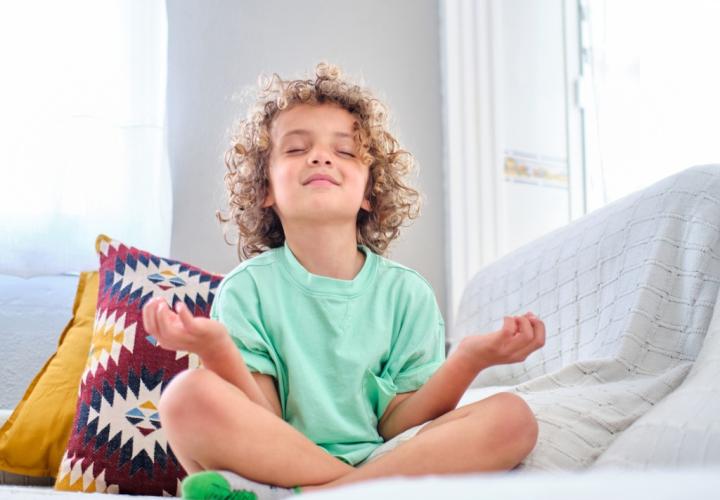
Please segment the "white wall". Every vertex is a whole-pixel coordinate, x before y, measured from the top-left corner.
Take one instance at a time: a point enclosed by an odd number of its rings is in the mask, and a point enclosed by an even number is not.
[[[276,72],[284,77],[309,77],[317,62],[324,60],[340,65],[346,74],[360,77],[390,106],[400,143],[415,155],[420,165],[416,184],[425,195],[421,216],[390,249],[389,258],[415,269],[429,280],[445,314],[445,270],[440,82],[438,30],[438,9],[436,0],[302,1],[248,1],[225,0],[209,2],[174,0],[167,4],[169,37],[168,46],[168,127],[171,166],[173,171],[174,214],[171,256],[223,274],[238,264],[236,249],[225,244],[214,214],[216,209],[223,209],[223,177],[225,170],[222,157],[227,146],[227,131],[236,115],[245,111],[230,100],[233,93],[248,85],[254,85],[260,72]]]

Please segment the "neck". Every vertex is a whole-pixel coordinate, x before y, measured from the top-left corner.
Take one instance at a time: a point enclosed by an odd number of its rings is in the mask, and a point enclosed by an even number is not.
[[[315,223],[309,224],[290,224],[284,227],[286,242],[295,257],[309,273],[321,276],[344,280],[352,280],[358,273],[364,264],[365,254],[357,248],[356,226],[354,221],[348,224],[340,226],[333,224],[324,225]]]

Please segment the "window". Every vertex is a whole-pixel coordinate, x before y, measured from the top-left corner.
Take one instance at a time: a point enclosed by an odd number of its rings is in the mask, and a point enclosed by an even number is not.
[[[0,60],[4,66],[0,92],[0,273],[24,277],[69,273],[97,268],[94,241],[101,232],[160,254],[169,253],[172,210],[172,196],[165,137],[166,27],[165,2],[157,1],[27,0],[0,3]]]
[[[581,36],[584,54],[582,96],[584,112],[584,128],[587,207],[590,211],[674,173],[697,164],[720,163],[720,34],[720,3],[712,0],[622,0],[582,0],[581,5]]]

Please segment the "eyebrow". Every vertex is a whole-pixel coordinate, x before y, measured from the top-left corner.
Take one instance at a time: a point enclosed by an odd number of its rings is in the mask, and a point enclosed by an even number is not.
[[[284,134],[280,139],[284,139],[291,135],[311,135],[311,131],[304,129],[294,129]],[[337,137],[348,138],[354,139],[353,134],[342,132],[336,131],[333,135]]]

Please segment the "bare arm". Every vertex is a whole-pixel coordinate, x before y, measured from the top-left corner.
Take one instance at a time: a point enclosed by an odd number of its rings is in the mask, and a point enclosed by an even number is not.
[[[273,407],[275,414],[282,419],[282,409],[278,391],[277,382],[275,378],[269,375],[253,372],[252,375],[260,388],[264,393],[266,397]]]
[[[389,405],[378,426],[379,432],[386,440],[411,427],[442,415],[455,408],[464,393],[480,371],[492,365],[523,361],[529,354],[545,344],[545,325],[530,312],[523,316],[505,318],[503,326],[500,330],[484,335],[472,335],[464,338],[458,348],[420,389],[412,393],[400,394]]]
[[[455,408],[467,388],[482,368],[478,363],[470,363],[461,351],[455,351],[447,360],[420,389],[414,392],[398,394],[389,405],[379,422],[378,429],[380,433],[386,441],[399,434],[409,428],[440,416]]]
[[[277,415],[281,415],[279,400],[270,376],[270,382],[259,374],[251,374],[241,354],[234,344],[225,326],[219,322],[205,317],[194,317],[181,301],[176,304],[177,312],[171,310],[164,298],[153,298],[143,307],[143,320],[146,331],[155,336],[160,346],[166,349],[194,352],[200,357],[205,368],[211,370],[225,380],[242,390],[250,400]]]
[[[273,377],[258,373],[250,372],[242,356],[226,331],[225,341],[213,352],[200,357],[205,368],[211,370],[225,380],[242,390],[248,398],[278,416],[282,417],[280,403]],[[224,329],[222,324],[215,322]]]

